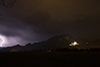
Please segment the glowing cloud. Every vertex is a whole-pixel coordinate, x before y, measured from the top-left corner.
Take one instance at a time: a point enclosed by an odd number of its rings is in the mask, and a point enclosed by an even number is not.
[[[0,44],[0,46],[1,48],[4,42],[4,38],[0,35],[0,37],[2,41]]]

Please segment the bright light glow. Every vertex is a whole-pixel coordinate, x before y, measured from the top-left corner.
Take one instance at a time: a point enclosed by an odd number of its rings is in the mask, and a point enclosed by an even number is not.
[[[79,42],[78,44],[75,40],[74,43],[69,44],[69,46],[74,46],[79,45]]]
[[[48,51],[51,52],[51,50]]]
[[[0,44],[0,46],[1,48],[4,42],[4,38],[0,35],[0,37],[2,41]]]
[[[74,44],[77,44],[77,42],[74,42]]]

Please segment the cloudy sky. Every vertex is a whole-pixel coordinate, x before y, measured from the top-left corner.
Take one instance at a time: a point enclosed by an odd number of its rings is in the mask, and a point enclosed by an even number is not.
[[[59,34],[63,34],[66,33],[71,35],[75,37],[85,38],[86,39],[91,40],[95,40],[100,38],[100,29],[100,0],[16,0],[13,7],[11,8],[7,8],[1,5],[0,6],[0,32],[1,36],[3,36],[5,40],[5,43],[3,44],[4,48],[6,46],[10,46],[18,44],[24,45],[29,42],[33,43],[36,41],[42,41],[47,39],[52,36]],[[5,0],[7,4],[8,3],[13,1],[14,0],[9,0],[9,2],[6,0]]]

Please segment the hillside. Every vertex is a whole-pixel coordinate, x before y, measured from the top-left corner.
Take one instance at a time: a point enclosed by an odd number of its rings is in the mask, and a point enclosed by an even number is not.
[[[63,35],[59,35],[52,37],[45,41],[33,43],[34,44],[29,43],[24,46],[17,45],[12,47],[8,47],[1,50],[4,51],[27,51],[40,50],[50,50],[48,49],[53,50],[60,48],[79,48],[77,49],[85,48],[89,48],[90,45],[88,44],[87,40],[86,40],[75,38],[67,34],[61,34]],[[74,46],[70,47],[69,44],[73,43],[75,41],[79,43],[79,45],[78,46]]]

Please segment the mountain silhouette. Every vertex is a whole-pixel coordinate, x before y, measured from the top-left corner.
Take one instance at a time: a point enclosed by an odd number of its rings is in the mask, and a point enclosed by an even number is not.
[[[45,41],[38,42],[32,43],[34,44],[29,43],[24,46],[16,45],[11,47],[3,48],[2,51],[13,51],[11,52],[16,51],[27,51],[40,50],[54,50],[60,48],[80,48],[78,49],[83,48],[88,48],[89,45],[86,39],[75,38],[68,34],[61,34],[63,35],[59,35],[52,37]],[[71,47],[68,45],[71,44],[73,42],[75,41],[79,43],[79,46]]]

